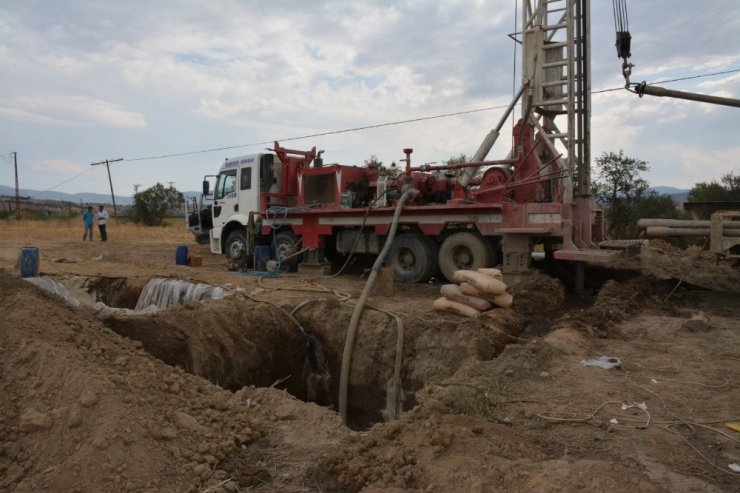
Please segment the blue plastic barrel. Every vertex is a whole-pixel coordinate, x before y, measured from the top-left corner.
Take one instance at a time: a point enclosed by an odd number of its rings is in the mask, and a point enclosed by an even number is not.
[[[19,259],[19,267],[21,278],[36,277],[39,275],[39,250],[35,247],[22,247]]]
[[[188,245],[178,245],[176,249],[175,259],[176,265],[187,265],[188,261]]]
[[[271,250],[269,245],[267,246],[256,246],[255,249],[254,263],[256,271],[266,271],[266,265],[267,261],[271,259]]]

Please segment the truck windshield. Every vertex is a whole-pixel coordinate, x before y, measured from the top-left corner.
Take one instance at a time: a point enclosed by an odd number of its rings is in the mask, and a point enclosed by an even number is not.
[[[214,199],[221,199],[230,193],[236,192],[236,180],[237,170],[235,169],[221,172],[218,176],[214,195]]]

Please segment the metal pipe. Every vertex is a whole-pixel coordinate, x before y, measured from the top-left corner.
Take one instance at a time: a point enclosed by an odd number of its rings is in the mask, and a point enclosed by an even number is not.
[[[499,160],[477,162],[460,163],[445,165],[422,165],[409,168],[411,172],[419,172],[444,170],[474,168],[483,166],[502,165],[513,165],[519,162],[518,160],[512,159],[505,159]]]
[[[657,226],[651,226],[646,228],[646,236],[655,238],[668,237],[679,237],[683,236],[687,237],[706,236],[711,236],[711,228],[677,228]],[[721,233],[725,237],[740,237],[740,229],[726,229]]]
[[[645,94],[660,97],[668,97],[708,103],[736,107],[740,107],[740,100],[736,99],[702,94],[682,91],[672,90],[660,87],[647,85],[644,81],[634,87],[634,92],[641,97]]]
[[[406,157],[404,160],[406,164],[405,170],[405,174],[407,177],[410,176],[411,170],[411,154],[413,153],[413,149],[409,148],[404,148],[403,151]]]
[[[483,161],[495,143],[503,126],[528,85],[528,83],[524,83],[521,87],[499,121],[495,128],[488,133],[480,145],[478,149],[470,161],[477,162]],[[460,179],[459,184],[463,187],[467,187],[474,176],[476,168],[471,168],[465,170]]]
[[[643,229],[656,226],[659,227],[684,228],[711,228],[711,220],[687,220],[665,219],[638,219],[638,228]],[[723,223],[723,228],[728,229],[740,229],[740,221],[736,222],[727,222]]]

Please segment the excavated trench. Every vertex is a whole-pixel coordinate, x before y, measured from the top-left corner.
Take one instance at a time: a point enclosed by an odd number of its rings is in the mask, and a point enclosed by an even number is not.
[[[162,361],[203,377],[229,390],[236,390],[244,386],[276,386],[285,389],[296,397],[326,405],[331,404],[326,388],[329,376],[326,372],[321,341],[301,328],[282,310],[266,303],[256,303],[238,294],[205,284],[196,284],[174,279],[145,278],[69,277],[58,281],[75,297],[92,308],[109,328],[126,337],[139,341],[145,350]]]
[[[194,285],[185,281],[141,278],[71,277],[58,280],[84,305],[91,307],[108,327],[123,336],[139,341],[146,351],[163,361],[205,378],[229,390],[236,390],[244,386],[273,386],[284,389],[299,399],[336,409],[345,334],[354,304],[319,298],[292,306],[259,302],[237,292],[222,293],[207,285]],[[520,334],[532,322],[517,315],[517,310],[501,310],[492,316],[474,320],[451,317],[404,317],[400,396],[397,405],[400,410],[410,410],[416,403],[414,395],[430,381],[441,381],[451,376],[468,361],[493,359],[512,339],[508,336]],[[348,419],[350,428],[363,429],[389,418],[390,400],[398,342],[396,320],[387,313],[366,308],[357,331],[349,381]],[[564,298],[563,286],[556,280],[533,281],[531,288],[519,287],[520,310],[543,314],[556,311]],[[147,298],[161,304],[159,310],[148,308],[142,299]],[[153,294],[147,291],[153,283],[159,285]],[[409,313],[400,304],[396,312]]]
[[[302,400],[336,409],[345,320],[327,319],[323,314],[327,307],[317,309],[318,317],[312,315],[313,310],[326,302],[318,302],[312,307],[301,306],[294,317],[289,315],[290,307],[279,308],[269,303],[256,302],[237,292],[231,293],[205,284],[194,284],[174,279],[124,278],[69,276],[55,279],[49,278],[38,279],[33,283],[58,295],[74,306],[86,306],[94,311],[104,324],[120,335],[140,342],[143,349],[164,362],[205,378],[233,392],[245,386],[273,386],[283,389]],[[363,427],[382,420],[382,409],[386,406],[384,382],[375,382],[371,381],[352,387],[356,397],[353,405],[351,427]],[[337,334],[341,336],[330,338],[328,346],[324,334]],[[358,364],[355,373],[363,373]]]

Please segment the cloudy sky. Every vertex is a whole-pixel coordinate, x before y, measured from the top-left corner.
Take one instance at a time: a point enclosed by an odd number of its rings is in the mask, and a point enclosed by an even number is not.
[[[197,190],[204,174],[213,174],[225,157],[260,152],[270,140],[281,139],[288,147],[325,149],[325,161],[360,165],[373,154],[386,163],[400,160],[404,147],[412,147],[414,163],[437,162],[464,153],[471,156],[501,113],[511,98],[513,85],[519,85],[521,68],[508,34],[515,30],[515,0],[282,1],[128,0],[0,0],[0,184],[13,185],[9,152],[17,151],[21,188],[107,193],[109,189],[104,166],[90,167],[90,162],[122,157],[126,159],[111,166],[116,195],[132,195],[134,183],[144,187],[171,182],[180,190]],[[649,184],[690,188],[695,182],[717,180],[728,172],[740,173],[740,109],[650,97],[640,99],[624,90],[593,94],[592,155],[623,149],[627,155],[650,162]],[[670,88],[740,98],[740,2],[736,0],[628,0],[634,80],[652,82],[736,70],[730,73],[665,84]],[[592,1],[592,90],[622,87],[620,61],[616,58],[611,1]],[[291,138],[460,112],[465,114],[295,140]],[[510,146],[508,126],[489,157],[504,158]],[[159,159],[142,158],[227,147],[233,148]]]

